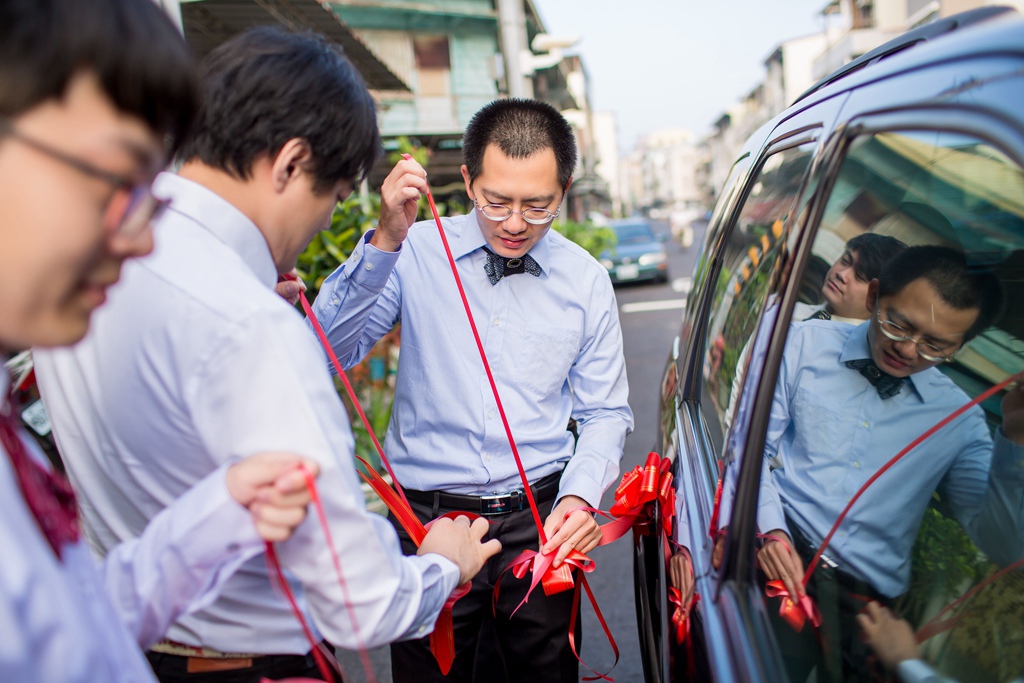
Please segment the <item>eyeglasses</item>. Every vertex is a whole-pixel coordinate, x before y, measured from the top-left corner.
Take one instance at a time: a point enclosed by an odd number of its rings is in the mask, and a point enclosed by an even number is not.
[[[32,149],[64,164],[88,176],[102,180],[114,188],[114,192],[108,202],[104,216],[104,225],[114,226],[114,231],[117,235],[131,238],[140,235],[152,220],[156,220],[171,202],[153,196],[151,189],[151,181],[137,182],[125,177],[99,168],[84,160],[56,149],[16,130],[8,119],[0,117],[0,137],[8,137]]]
[[[911,341],[916,345],[918,355],[926,361],[935,362],[950,362],[955,358],[956,350],[950,353],[932,344],[914,339],[914,335],[909,335],[904,328],[889,320],[881,320],[880,311],[876,308],[875,314],[881,333],[892,341],[901,342]]]
[[[475,207],[489,219],[500,222],[507,220],[514,214],[520,214],[526,222],[535,225],[541,225],[550,222],[560,214],[561,204],[555,212],[540,208],[528,208],[521,211],[514,211],[504,204],[486,204],[481,206],[476,198],[472,198]]]

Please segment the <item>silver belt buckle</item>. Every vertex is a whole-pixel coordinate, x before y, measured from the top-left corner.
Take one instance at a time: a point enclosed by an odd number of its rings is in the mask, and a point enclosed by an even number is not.
[[[517,511],[522,509],[522,504],[523,492],[519,490],[515,490],[507,493],[486,495],[481,497],[481,515],[486,516],[504,514],[510,512]]]

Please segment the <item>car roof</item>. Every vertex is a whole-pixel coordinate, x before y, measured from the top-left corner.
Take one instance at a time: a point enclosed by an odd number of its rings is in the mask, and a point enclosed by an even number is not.
[[[958,30],[984,22],[1003,15],[1016,14],[1012,7],[990,6],[967,11],[920,26],[901,35],[871,50],[838,69],[816,83],[795,100],[794,104],[807,98],[814,93],[868,66],[889,58],[908,49]]]
[[[873,50],[828,76],[799,97],[774,123],[820,101],[880,79],[940,62],[994,54],[1024,55],[1024,18],[1012,8],[1000,7],[986,7],[955,15],[936,22],[938,28],[930,30],[931,24],[913,30]]]

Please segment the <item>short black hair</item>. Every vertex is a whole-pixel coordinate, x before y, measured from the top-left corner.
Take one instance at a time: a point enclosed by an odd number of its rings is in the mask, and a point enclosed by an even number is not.
[[[907,245],[898,239],[888,236],[868,232],[853,238],[846,243],[845,249],[856,255],[854,267],[856,277],[866,283],[878,277],[885,263],[906,249]]]
[[[995,322],[1001,312],[1003,303],[1003,289],[997,276],[988,267],[971,267],[964,253],[948,247],[930,245],[909,247],[886,263],[879,276],[879,297],[896,295],[913,281],[923,278],[928,281],[942,300],[956,310],[978,309],[978,318],[965,335],[965,342],[973,338]]]
[[[166,137],[172,153],[188,131],[199,106],[195,57],[166,13],[150,0],[5,0],[0,4],[0,116],[13,118],[49,100],[61,98],[75,75],[84,71],[94,71],[103,90],[119,111],[140,118],[157,136]]]
[[[275,27],[257,27],[238,35],[214,49],[204,61],[201,71],[202,104],[199,119],[182,152],[182,161],[197,160],[241,179],[249,179],[254,161],[267,155],[273,159],[290,139],[304,139],[312,150],[314,188],[320,192],[345,179],[361,180],[373,165],[381,152],[375,104],[362,78],[338,46],[311,32],[291,33]]]
[[[481,174],[485,149],[491,144],[495,144],[505,156],[515,159],[524,159],[543,149],[552,149],[556,158],[559,182],[563,189],[567,188],[577,164],[577,148],[575,136],[571,126],[557,110],[549,104],[535,100],[516,98],[494,100],[486,105],[473,116],[464,134],[462,147],[464,160],[471,182]]]

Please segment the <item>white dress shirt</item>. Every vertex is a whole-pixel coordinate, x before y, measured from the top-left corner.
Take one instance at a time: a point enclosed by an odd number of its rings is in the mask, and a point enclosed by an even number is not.
[[[625,436],[633,428],[616,300],[606,269],[584,250],[552,229],[529,252],[543,272],[537,277],[527,273],[505,276],[493,286],[484,271],[486,242],[473,213],[442,220],[529,481],[534,481],[563,469],[558,496],[576,495],[596,507],[605,489],[617,479]],[[435,224],[433,220],[413,224],[399,252],[384,252],[369,244],[368,234],[348,260],[325,281],[313,307],[343,365],[352,366],[399,320],[402,324],[402,346],[393,411],[384,449],[401,483],[409,488],[475,495],[521,489],[520,477]],[[580,436],[577,444],[566,428],[571,416],[577,422]]]
[[[353,441],[346,413],[323,362],[324,355],[298,312],[274,292],[277,272],[264,237],[247,217],[212,191],[172,174],[162,174],[154,189],[173,203],[156,227],[154,254],[125,265],[121,282],[110,292],[110,301],[94,315],[89,336],[73,349],[41,352],[36,357],[37,375],[56,438],[82,502],[82,511],[94,546],[101,554],[120,541],[137,536],[148,521],[225,460],[269,450],[286,450],[316,460],[322,469],[318,484],[356,614],[349,615],[317,517],[311,513],[289,541],[280,545],[279,555],[314,623],[330,642],[346,647],[371,646],[428,633],[458,578],[456,565],[437,555],[402,557],[394,529],[381,517],[368,513],[352,462]],[[272,587],[263,555],[243,565],[211,606],[176,622],[167,635],[171,640],[231,653],[306,653],[310,648],[284,598]]]
[[[19,489],[8,454],[0,447],[0,546],[5,549],[0,571],[0,676],[4,681],[59,683],[132,683],[156,681],[138,646],[147,647],[163,636],[172,621],[186,611],[212,603],[225,581],[242,563],[263,549],[247,510],[231,498],[224,483],[226,465],[213,472],[169,508],[154,518],[138,538],[113,547],[99,569],[84,541],[63,545],[60,560],[43,536]],[[26,433],[20,435],[30,456],[45,464],[46,460]],[[7,411],[8,376],[0,371],[0,411]]]

